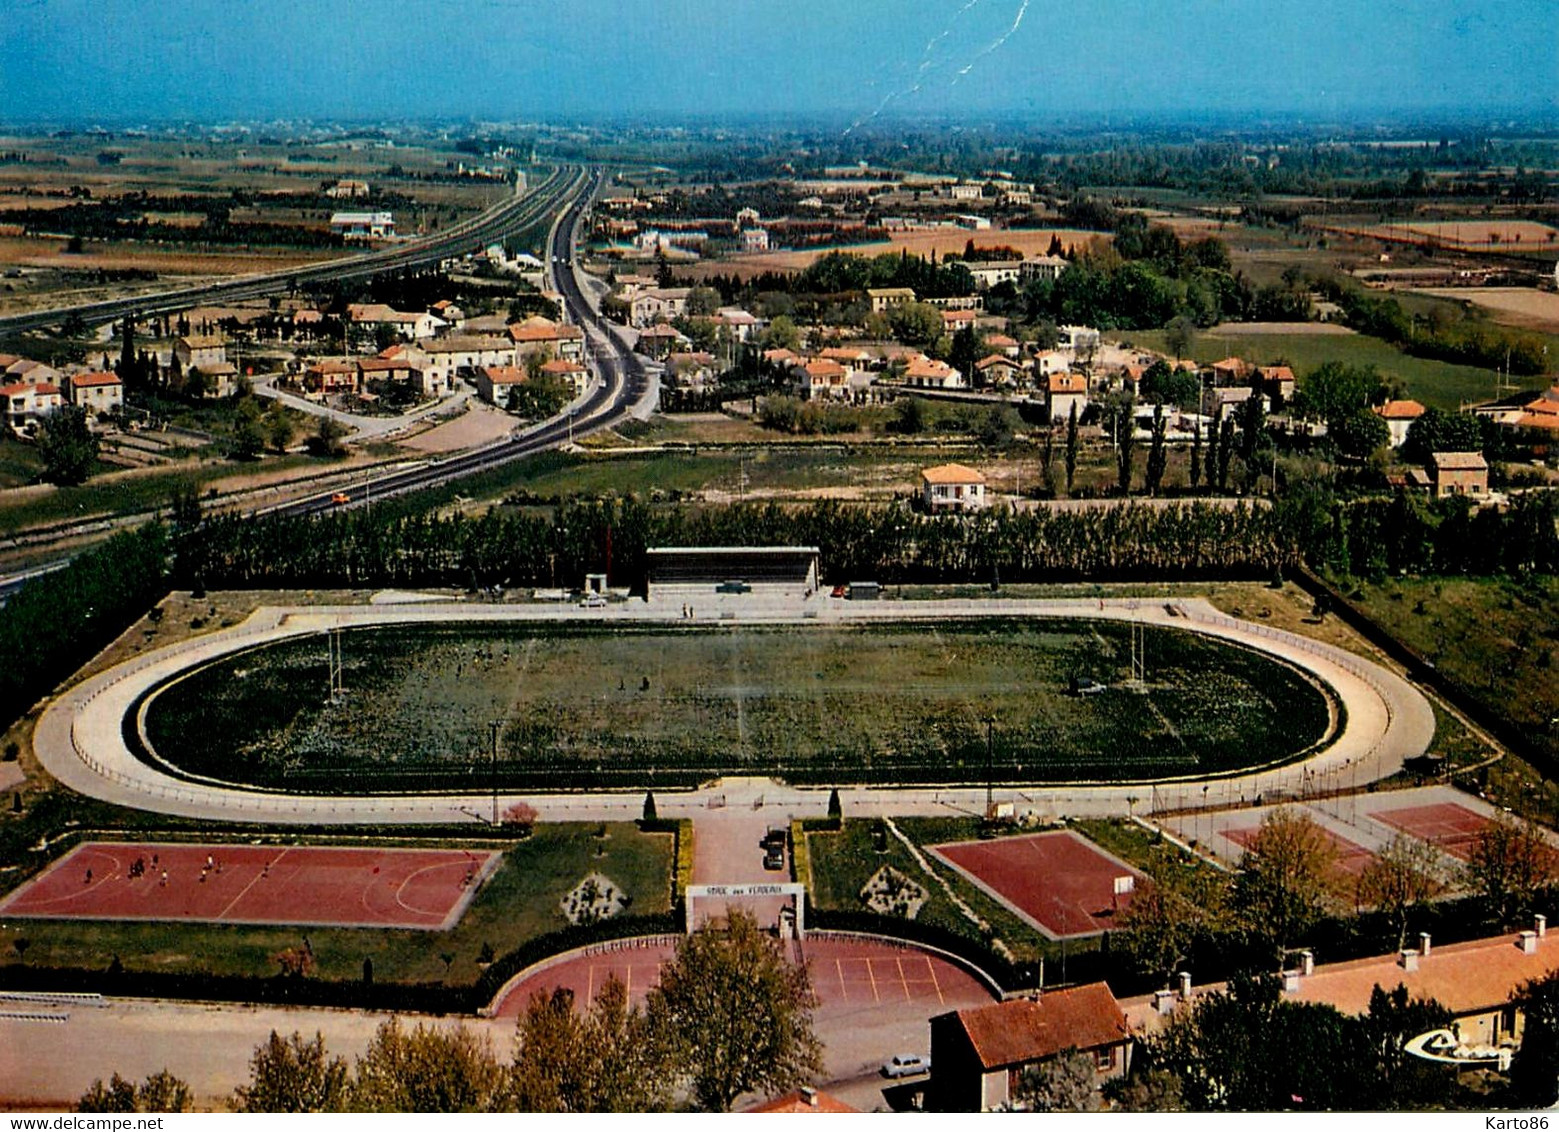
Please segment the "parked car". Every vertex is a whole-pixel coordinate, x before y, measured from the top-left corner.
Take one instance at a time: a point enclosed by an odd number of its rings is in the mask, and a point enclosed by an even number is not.
[[[767,850],[777,849],[783,851],[788,839],[787,831],[782,827],[771,827],[760,842],[761,846]]]
[[[785,867],[784,852],[782,848],[772,847],[766,851],[763,861],[763,865],[766,870],[775,871],[781,870]]]
[[[882,1075],[891,1079],[896,1079],[930,1072],[931,1064],[929,1055],[901,1054],[893,1057],[882,1065]]]

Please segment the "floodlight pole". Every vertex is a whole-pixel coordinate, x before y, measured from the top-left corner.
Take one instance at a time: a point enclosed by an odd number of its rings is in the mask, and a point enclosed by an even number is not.
[[[490,745],[491,757],[492,818],[492,824],[495,828],[499,825],[498,816],[498,778],[497,771],[498,749],[498,736],[502,724],[502,720],[494,720],[490,722],[491,741]]]
[[[994,717],[988,716],[985,718],[987,737],[987,800],[985,817],[988,822],[994,816],[993,788],[993,742],[992,733]]]

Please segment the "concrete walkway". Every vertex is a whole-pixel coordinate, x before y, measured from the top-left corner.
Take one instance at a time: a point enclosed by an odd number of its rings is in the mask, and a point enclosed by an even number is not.
[[[851,623],[898,619],[1018,617],[1129,620],[1195,631],[1255,649],[1287,661],[1330,687],[1346,707],[1346,724],[1327,746],[1299,763],[1227,777],[1140,784],[1068,784],[996,789],[995,800],[1043,818],[1106,816],[1307,795],[1361,786],[1399,771],[1404,759],[1424,753],[1434,735],[1430,704],[1406,680],[1360,656],[1302,636],[1227,617],[1201,599],[1154,602],[1138,600],[847,602],[821,595],[727,595],[698,608],[698,620],[722,624]],[[35,731],[34,748],[43,766],[64,784],[86,795],[131,807],[194,818],[289,824],[482,822],[492,810],[492,793],[414,797],[323,797],[281,794],[178,779],[134,758],[122,738],[121,725],[139,695],[193,665],[260,643],[372,625],[465,622],[683,623],[681,603],[630,601],[590,610],[573,606],[444,604],[259,609],[241,625],[146,654],[86,680],[60,695],[45,711]],[[726,779],[695,791],[656,791],[661,815],[682,818],[724,807],[763,813],[773,820],[826,813],[827,789],[786,787],[768,779]],[[842,787],[846,813],[865,816],[984,812],[984,787],[931,788]],[[644,793],[632,792],[501,796],[500,809],[522,799],[535,807],[544,820],[605,820],[637,817]]]

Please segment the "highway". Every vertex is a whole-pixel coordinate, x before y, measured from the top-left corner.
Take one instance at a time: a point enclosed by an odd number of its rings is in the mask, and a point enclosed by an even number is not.
[[[546,193],[552,208],[565,193],[572,197],[550,231],[547,250],[548,272],[555,290],[562,296],[566,318],[585,330],[588,363],[597,380],[588,395],[564,414],[540,424],[523,433],[458,455],[353,484],[353,502],[344,505],[333,501],[338,487],[282,505],[254,510],[252,514],[296,516],[317,514],[441,485],[563,445],[578,437],[618,424],[653,390],[655,379],[641,356],[634,354],[624,329],[601,316],[597,301],[587,294],[576,272],[575,251],[580,225],[602,184],[603,170],[574,170],[559,193]],[[0,603],[30,578],[66,564],[62,561],[43,569],[0,579]],[[537,219],[528,209],[516,213],[528,225]],[[137,299],[136,311],[148,311],[144,300]],[[523,199],[534,202],[536,193]]]
[[[578,166],[559,166],[540,185],[435,235],[356,256],[281,271],[239,277],[225,282],[170,290],[147,295],[0,317],[0,334],[60,325],[68,316],[77,316],[90,325],[99,325],[131,314],[138,318],[185,310],[195,306],[240,301],[289,291],[312,281],[360,278],[388,271],[436,265],[443,260],[475,252],[542,219],[582,185],[596,182],[597,176]]]

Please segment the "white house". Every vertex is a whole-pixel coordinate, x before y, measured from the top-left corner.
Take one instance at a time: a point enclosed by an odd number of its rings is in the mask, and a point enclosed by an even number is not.
[[[962,465],[949,463],[922,470],[922,499],[927,511],[973,511],[986,507],[986,478],[977,471]]]
[[[526,371],[513,366],[481,366],[474,371],[473,382],[480,398],[503,409],[510,409],[514,392],[528,380]]]
[[[72,404],[94,414],[110,412],[123,405],[123,383],[116,374],[109,372],[88,372],[72,375],[66,379],[66,392]]]
[[[376,239],[392,238],[395,234],[395,222],[391,212],[335,212],[330,219],[330,231],[349,240]]]
[[[1088,404],[1088,381],[1083,375],[1069,373],[1053,373],[1046,378],[1047,416],[1052,423],[1068,421],[1074,409],[1080,419]]]
[[[960,371],[945,363],[920,354],[909,361],[903,380],[905,385],[916,388],[959,389],[966,387]]]
[[[669,321],[683,316],[686,312],[686,304],[691,288],[656,288],[639,293],[629,301],[630,325],[636,328],[645,328],[661,321]]]
[[[1412,423],[1425,413],[1426,407],[1415,400],[1391,400],[1374,410],[1387,423],[1390,434],[1390,446],[1394,448],[1400,447],[1405,441]]]
[[[0,387],[0,409],[4,414],[4,419],[13,429],[22,430],[57,411],[64,403],[60,389],[55,385],[44,383],[16,383]]]

